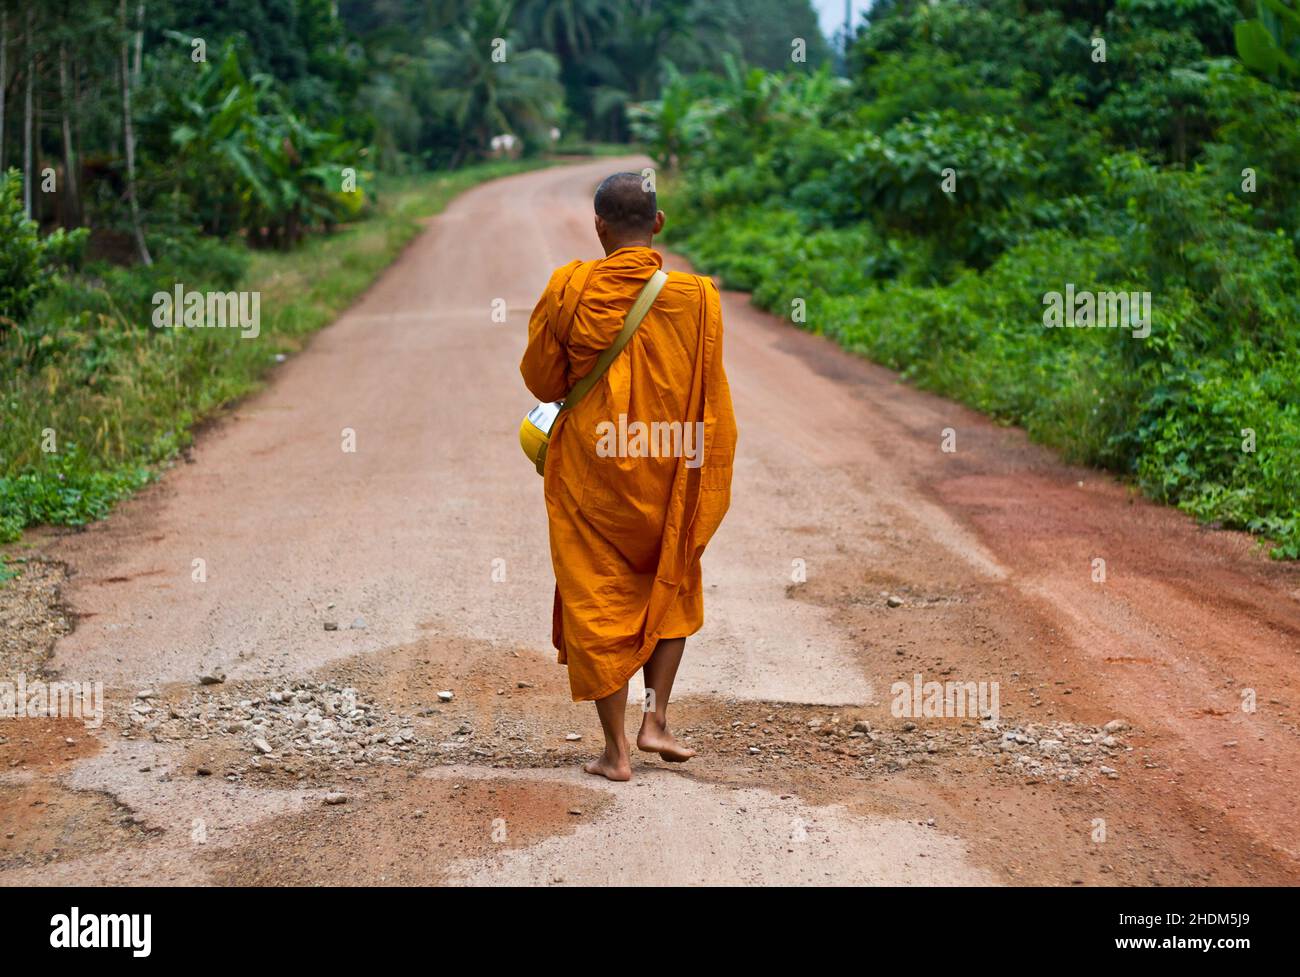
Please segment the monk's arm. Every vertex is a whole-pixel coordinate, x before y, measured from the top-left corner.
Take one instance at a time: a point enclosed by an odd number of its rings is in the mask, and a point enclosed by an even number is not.
[[[530,317],[528,344],[519,367],[527,389],[542,402],[553,402],[562,399],[567,393],[568,356],[556,337],[554,325],[559,314],[568,268],[563,268],[556,271]]]

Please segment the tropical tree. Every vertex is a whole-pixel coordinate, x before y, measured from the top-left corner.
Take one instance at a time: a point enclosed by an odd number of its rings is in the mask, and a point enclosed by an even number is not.
[[[643,143],[660,168],[669,171],[676,169],[684,157],[708,137],[710,120],[723,109],[723,104],[702,97],[696,86],[669,61],[664,67],[664,81],[660,98],[629,105],[629,122],[634,136]]]
[[[540,142],[546,130],[559,119],[563,96],[556,57],[544,51],[524,49],[520,35],[509,28],[513,5],[509,0],[482,0],[464,21],[453,27],[447,35],[429,40],[427,50],[431,74],[440,93],[434,103],[453,119],[460,137],[453,164],[487,151],[493,135],[512,134]]]
[[[556,54],[562,61],[585,55],[602,46],[616,31],[622,18],[622,6],[606,0],[520,0],[515,9],[515,22],[532,43],[542,46]]]
[[[235,43],[228,43],[214,63],[201,65],[189,86],[175,90],[172,98],[163,105],[156,123],[170,126],[169,137],[176,153],[168,172],[175,200],[192,200],[206,232],[220,234],[246,227],[252,240],[288,247],[299,239],[305,226],[332,224],[355,214],[364,202],[368,172],[361,166],[368,155],[361,146],[336,131],[315,130],[288,108],[268,75],[244,76]]]
[[[1238,55],[1247,67],[1272,79],[1284,79],[1293,85],[1300,81],[1300,12],[1287,4],[1287,0],[1255,0],[1256,17],[1239,22],[1234,30]]]
[[[513,18],[529,45],[543,48],[554,54],[559,61],[566,106],[571,114],[586,124],[589,133],[617,139],[624,107],[630,99],[618,66],[606,53],[609,43],[626,30],[623,5],[609,0],[519,0]]]

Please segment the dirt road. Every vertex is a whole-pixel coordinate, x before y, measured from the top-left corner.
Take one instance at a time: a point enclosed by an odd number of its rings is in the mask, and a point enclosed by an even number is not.
[[[1240,884],[1300,882],[1298,679],[1300,568],[1269,562],[1244,535],[1203,529],[1094,472],[1069,467],[1005,429],[725,295],[726,360],[741,430],[732,509],[705,560],[706,628],[688,643],[672,720],[702,754],[683,768],[640,758],[630,785],[605,784],[578,771],[600,742],[592,708],[573,704],[549,646],[551,580],[540,485],[514,440],[529,400],[516,373],[529,311],[554,265],[597,254],[588,201],[600,176],[641,162],[605,160],[509,177],[461,196],[348,313],[278,370],[271,384],[201,436],[186,463],[86,533],[42,535],[40,553],[68,568],[60,599],[76,628],[56,642],[48,668],[62,680],[105,683],[109,714],[97,731],[68,718],[0,722],[0,883],[875,883]],[[894,683],[963,683],[998,697],[996,726],[973,715],[894,714]]]

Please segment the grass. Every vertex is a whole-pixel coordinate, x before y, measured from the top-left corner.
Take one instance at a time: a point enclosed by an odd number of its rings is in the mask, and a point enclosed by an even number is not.
[[[79,525],[104,517],[116,503],[154,479],[191,439],[194,427],[259,387],[275,362],[301,348],[306,337],[333,320],[361,294],[421,229],[423,219],[441,212],[456,195],[484,181],[550,164],[543,160],[488,162],[448,173],[393,177],[381,183],[377,206],[369,217],[328,235],[312,237],[294,252],[249,251],[196,237],[162,255],[153,269],[94,267],[60,282],[20,328],[0,333],[0,543],[16,541],[24,528],[40,524]],[[188,290],[236,290],[261,292],[261,323],[258,338],[244,341],[234,329],[152,329],[152,295],[181,281]],[[12,576],[0,555],[0,582]]]
[[[640,146],[635,144],[592,142],[575,141],[570,143],[561,143],[555,147],[555,154],[560,155],[569,155],[599,157],[616,157],[642,154],[645,150]]]

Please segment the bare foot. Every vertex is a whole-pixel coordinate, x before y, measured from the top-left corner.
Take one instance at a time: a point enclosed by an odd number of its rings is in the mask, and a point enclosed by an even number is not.
[[[647,721],[642,727],[637,738],[638,749],[647,752],[657,752],[665,761],[678,763],[686,761],[696,755],[696,751],[679,743],[666,729]]]
[[[607,751],[596,759],[583,765],[583,770],[587,773],[604,777],[612,781],[623,782],[631,780],[631,769],[629,759],[625,756],[611,758]]]

